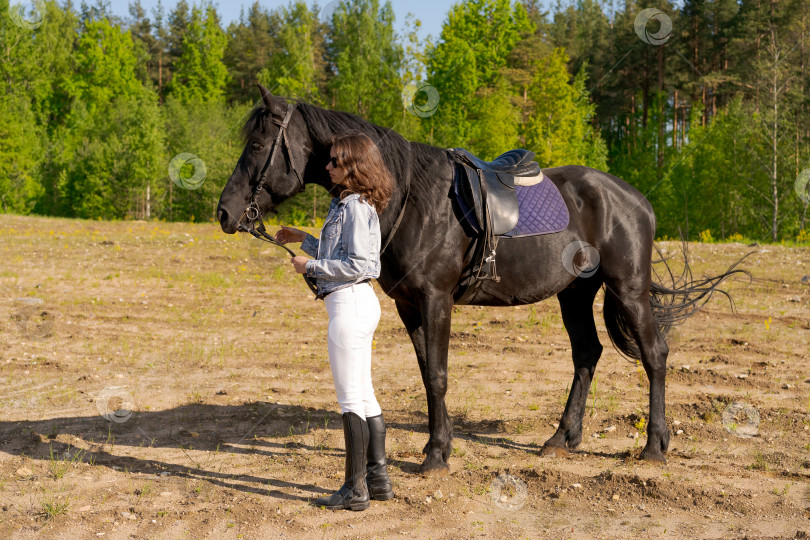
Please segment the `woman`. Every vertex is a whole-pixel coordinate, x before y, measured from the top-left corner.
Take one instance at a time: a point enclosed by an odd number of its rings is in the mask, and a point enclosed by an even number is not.
[[[380,232],[378,215],[387,205],[393,191],[393,180],[373,140],[364,134],[351,133],[335,136],[331,142],[330,159],[327,168],[335,189],[342,189],[339,197],[333,198],[319,239],[298,229],[283,227],[274,237],[281,243],[302,242],[302,250],[316,259],[299,256],[290,259],[296,271],[315,278],[319,297],[324,299],[329,318],[328,335],[328,353],[338,401],[341,407],[346,451],[345,482],[336,493],[316,500],[316,505],[334,509],[364,510],[369,507],[369,500],[388,500],[394,496],[385,461],[385,427],[380,407],[374,394],[371,376],[371,358],[373,334],[380,319],[380,305],[369,280],[380,275]]]

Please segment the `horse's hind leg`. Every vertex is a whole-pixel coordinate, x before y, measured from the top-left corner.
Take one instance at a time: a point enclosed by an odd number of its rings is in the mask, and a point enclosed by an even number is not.
[[[589,389],[597,363],[603,350],[597,335],[593,314],[593,300],[601,284],[599,278],[594,277],[586,279],[582,278],[575,281],[573,288],[566,288],[557,295],[561,308],[563,322],[570,338],[575,372],[566,406],[556,432],[544,445],[542,454],[547,455],[560,455],[565,453],[567,448],[572,449],[577,447],[582,439],[582,425]]]
[[[642,363],[650,381],[648,436],[646,444],[640,455],[641,459],[666,462],[664,454],[668,448],[670,435],[665,420],[665,389],[666,363],[669,350],[653,316],[649,293],[649,286],[639,286],[631,280],[622,279],[608,284],[605,297],[605,304],[615,303],[617,313],[622,319],[620,324],[630,332],[639,349]]]

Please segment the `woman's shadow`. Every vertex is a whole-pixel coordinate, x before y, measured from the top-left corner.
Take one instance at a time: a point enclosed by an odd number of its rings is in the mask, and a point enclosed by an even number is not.
[[[204,480],[216,485],[248,493],[267,495],[283,499],[307,501],[328,491],[326,487],[230,472],[223,458],[228,454],[245,454],[277,460],[288,460],[300,452],[314,452],[339,458],[343,456],[343,449],[327,446],[325,437],[319,442],[315,428],[342,429],[340,416],[332,411],[298,406],[256,402],[243,405],[190,404],[162,411],[131,411],[121,408],[103,415],[63,417],[32,421],[0,421],[0,451],[41,461],[80,459],[84,462],[148,476],[172,476]],[[120,448],[180,448],[189,464],[184,464],[122,454]],[[79,445],[66,443],[61,435],[69,435],[82,441]],[[311,496],[292,496],[291,490],[310,492]],[[278,441],[283,437],[294,441]]]

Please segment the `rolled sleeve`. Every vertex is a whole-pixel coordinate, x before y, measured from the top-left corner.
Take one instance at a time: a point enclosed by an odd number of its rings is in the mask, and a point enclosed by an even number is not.
[[[314,264],[316,261],[312,259],[309,259],[305,264],[306,275],[313,278],[317,278],[315,265]]]
[[[317,259],[318,254],[319,240],[312,235],[307,233],[304,241],[302,242],[301,247],[302,251],[303,251],[312,257],[316,257]]]
[[[368,211],[363,204],[355,200],[348,203],[344,209],[343,226],[341,232],[341,241],[346,249],[346,258],[318,260],[310,260],[307,264],[307,272],[312,271],[314,276],[319,279],[333,281],[351,281],[364,274],[371,261],[370,237],[371,236]]]

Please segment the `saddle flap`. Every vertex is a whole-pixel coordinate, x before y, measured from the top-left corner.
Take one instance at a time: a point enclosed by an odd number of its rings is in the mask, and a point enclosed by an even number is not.
[[[514,180],[511,175],[498,173],[491,171],[479,171],[485,186],[485,202],[492,225],[492,234],[497,235],[506,234],[516,226],[518,219],[518,205],[514,187]]]

